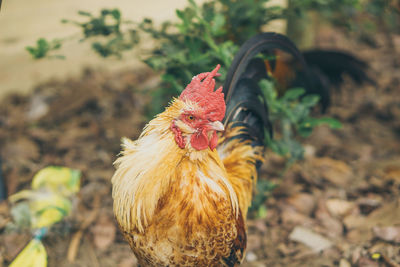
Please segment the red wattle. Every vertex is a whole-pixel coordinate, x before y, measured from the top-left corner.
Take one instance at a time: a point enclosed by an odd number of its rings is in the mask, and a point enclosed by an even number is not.
[[[211,150],[213,150],[217,147],[218,141],[218,136],[216,131],[213,131],[213,134],[209,143],[209,146]]]
[[[182,135],[182,133],[178,127],[176,126],[174,122],[172,122],[171,126],[171,130],[172,130],[175,136],[175,140],[177,144],[181,149],[185,148],[185,141]]]
[[[197,150],[203,150],[207,148],[209,143],[207,136],[206,130],[202,130],[202,132],[197,134],[193,134],[191,138],[191,146]]]

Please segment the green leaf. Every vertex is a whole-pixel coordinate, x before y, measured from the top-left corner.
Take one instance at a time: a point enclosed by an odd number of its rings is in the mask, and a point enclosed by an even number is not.
[[[333,118],[329,118],[325,117],[326,118],[319,118],[314,120],[316,121],[315,125],[327,124],[330,128],[334,129],[338,129],[342,128],[342,126],[341,122]]]
[[[311,133],[314,127],[325,124],[329,126],[330,128],[335,129],[339,129],[343,126],[342,125],[338,120],[332,118],[328,118],[324,117],[326,118],[308,118],[297,126],[297,130],[299,134],[303,137],[308,137]]]
[[[28,46],[25,48],[31,55],[34,59],[38,59],[46,57],[50,57],[48,55],[50,51],[55,50],[61,48],[61,41],[56,39],[50,42],[43,38],[39,38],[36,43],[36,47],[34,46]]]
[[[112,15],[114,19],[119,20],[120,20],[121,16],[121,14],[119,10],[118,9],[114,9],[111,11],[111,15]]]
[[[301,103],[307,107],[313,107],[319,102],[320,98],[318,95],[308,95],[304,96],[301,100]]]
[[[265,205],[260,205],[258,211],[257,217],[260,218],[265,218],[267,214],[267,207],[266,209]]]
[[[301,88],[295,88],[288,90],[282,98],[284,100],[289,100],[287,101],[296,100],[300,98],[300,96],[304,95],[305,91],[305,89]]]
[[[213,20],[211,24],[211,31],[213,35],[220,35],[224,33],[223,26],[224,28],[225,23],[225,19],[224,15],[219,13],[215,15]]]
[[[342,124],[337,120],[333,118],[329,118],[326,117],[322,118],[310,118],[301,124],[303,124],[307,126],[313,127],[324,124],[328,125],[329,127],[334,129],[338,129],[342,127]]]
[[[313,130],[313,127],[311,127],[307,125],[299,125],[297,131],[299,135],[303,137],[307,137],[310,136]]]
[[[92,17],[92,14],[90,12],[80,10],[79,9],[78,14],[84,16]]]
[[[185,15],[183,11],[178,9],[174,12],[176,12],[177,17],[181,19],[182,20],[183,20],[185,19]]]
[[[263,94],[267,101],[269,105],[273,103],[277,97],[277,93],[274,87],[274,83],[271,81],[266,79],[262,79],[259,83],[260,89],[262,90]]]

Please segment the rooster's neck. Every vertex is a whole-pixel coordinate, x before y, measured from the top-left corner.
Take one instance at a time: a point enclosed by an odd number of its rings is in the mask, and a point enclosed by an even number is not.
[[[227,174],[223,164],[220,160],[217,152],[209,149],[198,151],[190,147],[180,148],[175,142],[173,133],[170,128],[172,120],[177,117],[183,107],[182,101],[176,99],[166,110],[151,121],[145,128],[138,140],[134,141],[125,140],[122,156],[115,162],[117,169],[112,179],[114,204],[114,211],[123,229],[127,231],[136,230],[142,233],[152,220],[155,215],[160,200],[174,187],[179,189],[178,180],[185,182],[189,181],[202,180],[212,189],[223,192],[232,204],[232,208],[237,211],[237,197],[231,185],[227,179]],[[184,162],[185,168],[181,167]]]

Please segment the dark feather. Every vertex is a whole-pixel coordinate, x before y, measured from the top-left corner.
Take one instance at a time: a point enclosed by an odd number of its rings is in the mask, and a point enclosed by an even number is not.
[[[239,266],[240,264],[241,259],[243,259],[247,241],[246,230],[243,217],[241,212],[240,210],[238,216],[236,220],[237,233],[237,237],[235,241],[233,242],[231,250],[229,257],[223,258],[222,259],[221,266],[228,266],[230,267]]]
[[[266,78],[267,78],[267,72],[264,61],[260,58],[254,58],[249,61],[249,62],[244,73],[243,74],[241,78],[246,78],[251,79],[255,82],[258,83],[261,79]]]
[[[316,49],[301,53],[289,38],[283,35],[275,33],[263,33],[257,35],[245,42],[236,55],[227,74],[223,90],[227,107],[224,125],[231,123],[235,126],[241,126],[245,128],[244,132],[235,137],[246,140],[251,140],[252,144],[257,146],[264,145],[265,129],[272,138],[272,127],[268,113],[268,106],[258,85],[259,81],[264,78],[277,80],[277,87],[281,93],[290,88],[301,87],[305,89],[307,94],[316,94],[320,96],[320,101],[323,113],[331,103],[331,88],[340,86],[343,81],[343,74],[349,75],[356,83],[368,82],[374,83],[367,75],[368,66],[365,62],[346,52]],[[268,72],[266,68],[266,61],[258,56],[261,54],[268,60]]]
[[[264,145],[265,128],[268,134],[272,137],[272,127],[268,113],[268,106],[257,83],[263,78],[268,78],[266,67],[263,59],[257,57],[260,52],[266,56],[274,56],[273,51],[277,49],[281,50],[289,54],[298,61],[305,71],[304,74],[308,77],[307,69],[305,65],[305,61],[296,47],[287,37],[276,33],[264,33],[255,36],[244,43],[235,57],[231,66],[227,74],[226,80],[223,88],[227,105],[227,110],[224,122],[225,126],[232,122],[237,126],[239,121],[241,126],[245,126],[246,132],[235,138],[241,138],[251,140],[253,145]],[[312,87],[306,81],[306,87]]]
[[[323,50],[319,49],[316,49],[303,52],[303,55],[308,66],[312,68],[319,69],[322,74],[326,76],[326,77],[332,85],[337,86],[341,85],[343,81],[343,74],[348,74],[358,85],[364,82],[368,82],[374,84],[374,81],[368,77],[367,72],[368,67],[367,63],[346,52],[342,51]]]
[[[291,87],[304,87],[308,94],[316,94],[320,96],[320,101],[323,113],[328,108],[331,102],[332,89],[339,89],[343,82],[343,76],[347,75],[351,78],[358,84],[365,82],[376,84],[373,80],[368,77],[367,72],[368,66],[365,62],[346,52],[316,49],[303,52],[303,55],[308,67],[308,79],[300,70],[296,74],[296,78],[291,85]],[[313,86],[307,87],[304,80],[308,80],[308,84]]]

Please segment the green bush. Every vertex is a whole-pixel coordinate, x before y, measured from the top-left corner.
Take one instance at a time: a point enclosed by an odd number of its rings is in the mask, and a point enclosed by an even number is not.
[[[259,85],[263,92],[268,105],[270,115],[270,119],[275,128],[275,131],[279,133],[280,138],[271,139],[268,135],[266,138],[266,142],[271,150],[287,159],[287,166],[289,166],[298,160],[303,158],[304,151],[303,147],[296,136],[307,137],[312,133],[313,128],[324,123],[334,129],[341,128],[341,123],[334,119],[326,117],[324,118],[317,118],[311,117],[311,111],[317,104],[319,100],[319,96],[315,95],[305,95],[305,90],[301,88],[294,88],[289,90],[281,97],[278,96],[274,82],[267,80],[261,80]]]

